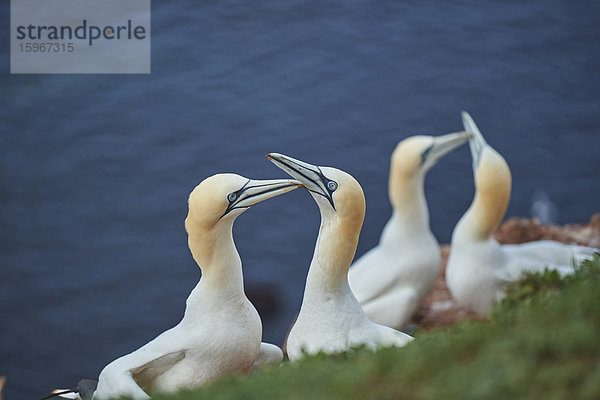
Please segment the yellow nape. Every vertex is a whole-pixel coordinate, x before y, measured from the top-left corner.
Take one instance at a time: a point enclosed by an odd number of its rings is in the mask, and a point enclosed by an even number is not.
[[[334,194],[336,207],[339,218],[343,221],[344,234],[350,237],[355,235],[357,240],[364,220],[366,209],[366,204],[363,190],[359,183],[350,175],[342,171],[337,178],[339,186],[338,191]]]
[[[412,136],[401,141],[396,147],[391,157],[390,176],[395,175],[401,176],[409,178],[419,171],[423,160],[422,155],[433,143],[435,139],[431,136],[419,135],[417,136]]]
[[[510,170],[505,160],[500,154],[487,145],[482,151],[481,159],[476,171],[475,178],[475,182],[476,194],[471,209],[472,218],[474,219],[471,224],[475,235],[482,239],[488,238],[497,227],[504,216],[510,199],[512,179]]]
[[[345,275],[354,257],[365,215],[366,207],[364,194],[361,186],[352,176],[343,171],[332,168],[322,167],[323,173],[338,183],[338,188],[333,195],[335,206],[335,211],[327,215],[331,216],[322,221],[322,228],[329,233],[321,235],[320,249],[327,249],[320,255],[324,257],[322,265],[328,265],[327,259],[336,259],[335,267],[340,270],[330,270],[329,273],[336,276]]]
[[[422,177],[426,171],[421,168],[423,161],[422,155],[433,143],[435,139],[431,136],[412,136],[400,142],[396,147],[391,157],[390,171],[388,183],[388,187],[390,203],[397,209],[403,209],[415,204],[415,197],[418,193],[422,181],[414,178]]]

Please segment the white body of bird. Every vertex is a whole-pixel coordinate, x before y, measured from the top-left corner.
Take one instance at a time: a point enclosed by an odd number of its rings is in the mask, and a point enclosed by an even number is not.
[[[525,271],[541,271],[545,268],[555,269],[564,274],[572,272],[575,263],[591,256],[597,249],[545,240],[515,245],[501,245],[491,236],[504,216],[510,199],[511,185],[511,175],[509,167],[503,157],[487,144],[474,122],[468,114],[463,111],[463,123],[467,131],[472,132],[474,136],[470,143],[473,163],[475,186],[475,194],[472,204],[457,224],[453,232],[450,253],[446,271],[446,280],[451,293],[458,303],[475,311],[482,316],[489,314],[492,305],[505,297],[506,284],[518,279]]]
[[[272,153],[268,156],[276,165],[301,182],[309,190],[321,211],[321,224],[313,256],[308,273],[301,310],[288,336],[287,351],[290,360],[297,360],[306,354],[343,352],[355,346],[364,345],[373,348],[384,346],[403,346],[411,340],[410,336],[388,327],[376,324],[369,320],[350,288],[347,278],[348,270],[355,253],[365,213],[365,201],[361,187],[353,177],[342,171],[332,168],[314,166],[281,154]]]
[[[202,269],[202,277],[187,299],[185,313],[181,322],[139,349],[108,364],[101,372],[94,399],[102,400],[122,396],[129,396],[135,399],[149,399],[147,392],[168,392],[200,386],[222,375],[249,372],[257,361],[261,364],[281,360],[283,354],[276,346],[265,343],[261,344],[262,324],[257,311],[244,294],[241,260],[234,244],[232,229],[235,218],[252,205],[301,186],[297,181],[287,180],[255,181],[231,174],[219,174],[206,179],[191,192],[186,226],[189,247],[195,260]]]
[[[348,276],[350,287],[369,318],[374,322],[400,330],[409,320],[433,285],[441,267],[441,258],[439,244],[430,229],[428,209],[424,192],[424,179],[427,172],[441,157],[469,140],[471,134],[464,132],[458,132],[437,137],[427,136],[414,136],[401,141],[392,154],[388,186],[390,202],[393,208],[392,216],[384,228],[378,245],[366,253],[351,265]]]

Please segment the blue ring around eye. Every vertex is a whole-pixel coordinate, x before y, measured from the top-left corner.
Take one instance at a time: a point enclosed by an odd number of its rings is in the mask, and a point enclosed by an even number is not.
[[[338,184],[334,181],[329,181],[327,184],[327,186],[330,191],[334,191],[338,188]]]
[[[230,193],[227,197],[228,201],[231,202],[235,201],[237,198],[237,194],[235,193]]]

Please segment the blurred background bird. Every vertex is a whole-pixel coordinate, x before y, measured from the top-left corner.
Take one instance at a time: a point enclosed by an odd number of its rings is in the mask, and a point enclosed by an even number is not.
[[[546,268],[557,270],[564,274],[572,272],[574,267],[584,259],[591,258],[598,249],[561,243],[549,240],[538,241],[509,245],[501,245],[492,236],[504,216],[509,203],[512,184],[511,172],[504,158],[486,142],[474,121],[468,113],[463,112],[462,117],[465,130],[472,133],[474,137],[470,140],[475,188],[475,196],[471,205],[457,224],[453,233],[449,258],[446,270],[446,281],[452,294],[459,304],[469,308],[484,316],[488,314],[492,305],[503,298],[507,284],[518,279],[525,271],[542,271]]]
[[[424,181],[426,173],[443,156],[469,140],[471,133],[461,132],[436,137],[428,136],[412,136],[400,142],[392,153],[388,187],[389,199],[393,209],[392,216],[385,226],[377,246],[370,250],[352,264],[348,276],[350,287],[369,318],[374,322],[400,330],[410,319],[425,296],[432,287],[441,267],[440,247],[430,229],[429,214],[424,192]]]

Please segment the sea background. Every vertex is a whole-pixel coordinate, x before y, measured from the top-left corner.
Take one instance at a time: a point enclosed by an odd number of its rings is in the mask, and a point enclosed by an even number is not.
[[[559,211],[551,216],[554,223],[583,222],[600,209],[600,2],[596,1],[452,1],[268,1],[152,2],[152,73],[148,75],[9,75],[9,2],[0,5],[0,64],[0,369],[7,376],[6,399],[38,399],[55,387],[73,387],[82,376],[95,378],[106,363],[139,347],[181,320],[187,296],[201,275],[188,250],[184,226],[189,192],[204,178],[218,172],[235,172],[251,178],[276,178],[286,176],[263,157],[270,151],[280,152],[318,165],[338,167],[352,174],[362,184],[367,200],[367,212],[357,256],[376,245],[382,228],[392,212],[387,197],[388,156],[399,141],[413,134],[440,134],[461,130],[460,110],[469,111],[492,146],[504,155],[513,172],[513,193],[507,216],[530,216],[532,203],[540,194]],[[243,262],[247,293],[262,314],[264,340],[280,344],[301,303],[304,282],[320,222],[317,207],[305,191],[299,190],[255,206],[236,221],[234,236]],[[473,198],[472,167],[467,145],[444,158],[427,176],[426,189],[433,231],[441,243],[449,242],[453,227]]]

